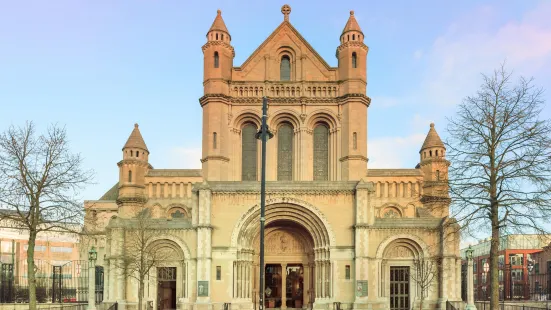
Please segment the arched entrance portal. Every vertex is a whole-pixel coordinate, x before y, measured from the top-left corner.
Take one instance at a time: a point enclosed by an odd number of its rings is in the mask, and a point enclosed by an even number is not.
[[[266,285],[265,308],[302,308],[312,303],[317,302],[330,298],[332,294],[331,278],[330,247],[334,242],[334,238],[327,222],[316,208],[299,200],[282,198],[269,200],[266,209],[265,259]],[[236,227],[232,236],[232,245],[237,246],[237,260],[234,267],[234,298],[236,302],[240,300],[258,303],[259,279],[259,234],[260,210],[259,206],[255,206],[245,213]]]
[[[280,220],[269,223],[266,228],[265,249],[266,299],[265,308],[299,308],[313,301],[310,297],[314,291],[313,278],[315,263],[314,245],[312,237],[309,233],[303,226],[292,221],[284,220]],[[255,240],[255,248],[254,265],[259,267],[259,243],[260,237],[259,234]],[[258,285],[255,285],[255,291],[259,290]],[[256,272],[260,272],[257,268]]]

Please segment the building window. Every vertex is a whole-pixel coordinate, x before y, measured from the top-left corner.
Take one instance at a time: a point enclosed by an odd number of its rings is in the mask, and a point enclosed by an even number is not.
[[[346,265],[345,268],[345,278],[346,280],[350,280],[351,274],[350,265]]]
[[[53,246],[50,248],[50,252],[59,253],[72,253],[73,249],[69,247],[57,247]]]
[[[440,171],[438,170],[436,170],[436,180],[439,181],[440,181]]]
[[[290,60],[289,56],[286,55],[281,58],[280,69],[280,80],[283,81],[290,81],[291,70],[290,65]]]
[[[221,280],[221,266],[216,266],[216,280]]]
[[[46,246],[42,245],[35,245],[34,251],[37,252],[44,252],[46,250]],[[24,250],[27,251],[28,249],[28,244],[24,245]]]
[[[353,149],[356,150],[357,148],[357,134],[355,131],[353,134]]]
[[[278,180],[292,180],[293,174],[293,140],[294,132],[293,127],[289,124],[285,123],[280,126],[277,133],[278,137],[277,169]]]
[[[356,52],[353,52],[352,55],[352,66],[353,68],[357,68],[357,56]]]
[[[249,123],[243,127],[242,132],[242,181],[257,181],[257,141],[255,136],[258,128],[254,125]]]
[[[132,181],[132,171],[129,171],[128,174],[128,182],[131,183]]]
[[[216,51],[214,54],[214,68],[219,68],[219,53]]]
[[[315,181],[320,180],[328,180],[328,165],[329,143],[329,131],[328,127],[324,124],[319,124],[314,128],[313,139],[313,161],[314,179]]]
[[[514,266],[523,266],[523,254],[510,254],[509,257],[509,263],[513,265]]]
[[[213,149],[217,149],[217,134],[215,131],[213,134]]]

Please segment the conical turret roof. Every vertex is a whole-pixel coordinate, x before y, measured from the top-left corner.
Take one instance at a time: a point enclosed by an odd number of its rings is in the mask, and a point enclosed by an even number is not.
[[[422,146],[421,150],[428,148],[435,147],[440,147],[445,148],[445,146],[435,129],[434,127],[434,123],[432,123],[431,122],[429,131],[425,140]]]
[[[147,151],[149,154],[149,152],[142,136],[140,132],[138,124],[135,124],[134,128],[127,141],[123,148],[123,149],[130,148],[138,148]]]
[[[362,32],[360,27],[354,15],[354,11],[350,11],[350,16],[343,30],[342,34],[343,34],[350,31],[355,31]]]
[[[214,31],[221,31],[225,32],[229,34],[229,32],[225,24],[221,15],[221,10],[217,10],[217,15],[210,29],[209,28],[209,32]]]

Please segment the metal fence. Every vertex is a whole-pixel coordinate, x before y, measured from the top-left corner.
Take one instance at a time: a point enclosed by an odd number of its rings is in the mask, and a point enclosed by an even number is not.
[[[35,261],[35,277],[37,302],[42,303],[48,302],[57,303],[87,303],[88,299],[88,261],[78,260],[76,261],[67,261],[54,264],[44,261]],[[28,291],[29,287],[29,281],[27,275],[27,264],[25,259],[14,264],[2,264],[0,275],[0,303],[29,303]],[[103,300],[103,267],[96,267],[95,291],[97,304]],[[75,310],[80,310],[77,304]]]
[[[544,301],[551,300],[551,276],[548,274],[529,274],[526,278],[519,280],[509,277],[505,273],[505,281],[501,280],[499,283],[500,300],[506,300],[510,301],[519,300],[523,300]],[[490,298],[490,287],[489,283],[483,283],[485,284],[475,286],[474,291],[475,300],[480,301],[488,301]]]

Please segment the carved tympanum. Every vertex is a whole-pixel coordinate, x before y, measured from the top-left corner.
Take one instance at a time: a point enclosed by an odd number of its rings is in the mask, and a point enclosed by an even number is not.
[[[303,246],[301,242],[292,235],[287,232],[282,231],[278,231],[271,234],[267,237],[266,244],[266,254],[299,254],[304,252]]]
[[[385,257],[390,258],[409,258],[414,257],[414,255],[412,251],[408,248],[404,246],[397,246],[388,251]]]

